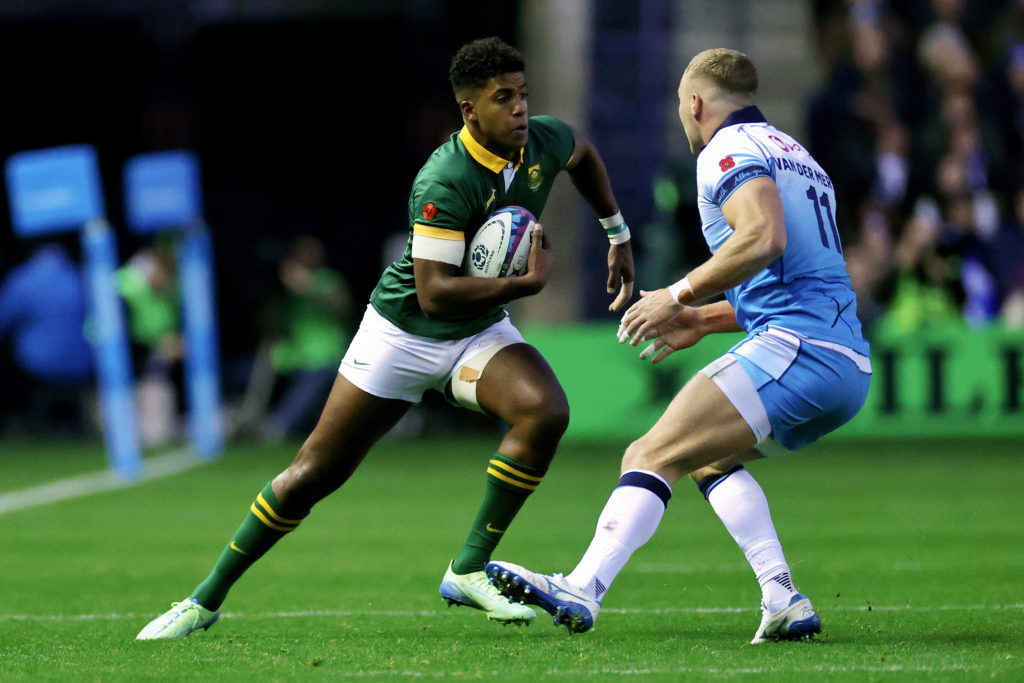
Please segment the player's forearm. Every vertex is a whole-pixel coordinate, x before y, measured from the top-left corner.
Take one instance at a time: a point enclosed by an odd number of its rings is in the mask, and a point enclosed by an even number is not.
[[[457,276],[437,279],[428,286],[422,286],[417,282],[417,297],[421,308],[429,317],[441,317],[481,313],[514,300],[537,293],[544,285],[528,275],[500,278],[478,278]]]
[[[688,277],[695,299],[702,299],[722,293],[749,280],[777,259],[785,248],[772,239],[770,231],[755,229],[733,235],[710,259],[690,272]]]
[[[719,301],[695,308],[700,315],[707,334],[744,331],[737,321],[734,308],[728,301]]]
[[[577,190],[599,218],[605,218],[618,213],[619,208],[615,199],[609,176],[601,158],[592,145],[587,147],[586,151],[581,155],[577,164],[568,170],[569,175]]]

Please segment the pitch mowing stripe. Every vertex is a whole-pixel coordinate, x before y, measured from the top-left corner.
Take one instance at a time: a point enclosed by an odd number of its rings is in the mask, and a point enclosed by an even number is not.
[[[429,617],[448,615],[448,611],[426,610],[419,611],[407,610],[301,610],[286,612],[241,613],[226,612],[221,616],[232,619],[261,619],[315,617],[351,617],[374,616],[407,618],[412,616]],[[828,606],[821,609],[828,612],[862,612],[875,611],[930,612],[953,611],[1006,610],[1008,611],[1024,610],[1024,602],[999,605],[980,605],[896,606]],[[156,615],[150,613],[108,613],[104,614],[57,615],[0,614],[0,620],[23,621],[76,621],[138,619],[151,618]],[[684,614],[726,614],[756,612],[756,608],[722,607],[692,607],[688,608],[657,608],[649,609],[611,608],[602,610],[602,614],[641,615]]]
[[[145,459],[141,476],[138,480],[127,481],[120,479],[111,471],[107,470],[54,481],[49,483],[0,495],[0,515],[10,512],[49,504],[95,493],[130,487],[142,481],[147,481],[164,477],[198,466],[205,462],[193,456],[187,450],[179,449],[163,455]]]

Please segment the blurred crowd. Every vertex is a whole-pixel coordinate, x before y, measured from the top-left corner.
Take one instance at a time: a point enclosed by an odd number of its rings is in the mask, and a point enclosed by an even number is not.
[[[354,330],[353,303],[345,278],[327,264],[326,251],[320,240],[308,234],[295,236],[276,262],[277,281],[260,312],[261,337],[252,353],[224,359],[225,422],[229,437],[273,440],[304,435],[313,426],[332,386],[341,354]],[[100,431],[92,353],[88,344],[92,325],[86,303],[89,296],[77,247],[71,238],[52,238],[33,244],[27,257],[0,280],[0,382],[7,390],[0,398],[0,431],[27,434],[74,434]],[[122,300],[130,346],[141,442],[145,446],[159,446],[184,439],[187,409],[183,363],[185,350],[176,250],[177,232],[161,234],[130,256],[115,274],[117,289]]]
[[[1024,323],[1024,0],[815,0],[815,46],[828,76],[812,98],[807,109],[808,145],[836,184],[849,272],[859,296],[860,314],[869,330],[907,332],[929,325],[950,323],[977,326],[996,321],[1015,328]]]
[[[928,325],[983,325],[996,322],[1015,329],[1024,326],[1024,0],[811,0],[816,62],[824,78],[806,106],[806,144],[835,181],[846,258],[868,334],[912,332]],[[242,354],[225,353],[223,375],[231,435],[271,438],[303,434],[317,417],[357,318],[348,283],[361,284],[355,262],[376,280],[377,263],[340,249],[345,277],[328,267],[323,243],[305,235],[275,248],[265,272],[238,258],[218,262],[225,280],[257,301],[252,308],[219,302],[234,320],[259,318],[259,340]],[[0,380],[9,390],[0,396],[0,432],[17,422],[25,433],[49,432],[66,424],[71,431],[96,420],[85,298],[76,239],[57,244],[26,245],[23,258],[7,258],[0,288]],[[126,304],[144,439],[153,444],[180,437],[184,412],[181,365],[180,305],[172,244],[157,241],[126,259],[118,275],[118,288]],[[693,162],[689,159],[669,161],[653,190],[655,220],[642,231],[641,286],[656,286],[706,258],[706,247],[695,225]],[[418,165],[446,126],[447,96],[438,96],[437,111],[416,121],[428,134],[413,137],[407,147]],[[344,205],[349,222],[359,222],[358,206]],[[404,249],[405,233],[383,251]],[[395,201],[392,209],[399,225],[403,203]],[[230,202],[233,211],[252,202]]]

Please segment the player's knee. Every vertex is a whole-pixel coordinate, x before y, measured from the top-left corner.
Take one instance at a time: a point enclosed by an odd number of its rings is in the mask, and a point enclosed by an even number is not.
[[[561,436],[567,430],[570,419],[570,411],[567,399],[564,394],[560,394],[546,404],[545,412],[546,420],[551,431]]]
[[[569,404],[562,390],[552,390],[546,387],[532,387],[524,390],[511,403],[507,420],[511,426],[518,426],[548,437],[560,438],[569,425]]]
[[[641,437],[626,448],[622,461],[622,471],[635,470],[645,470],[655,472],[672,483],[693,471],[688,465],[690,458],[686,452],[681,451],[677,443],[670,446],[660,445],[654,440]]]
[[[629,444],[624,453],[622,461],[622,471],[638,469],[647,470],[655,470],[657,468],[653,460],[653,452],[645,443],[641,438]]]
[[[523,418],[524,423],[530,425],[531,430],[542,440],[558,441],[567,429],[569,422],[569,410],[568,403],[564,400],[543,401],[533,406]]]

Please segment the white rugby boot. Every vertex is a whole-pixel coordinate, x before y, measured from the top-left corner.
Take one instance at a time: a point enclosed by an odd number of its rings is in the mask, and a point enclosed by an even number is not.
[[[800,593],[795,593],[785,608],[773,613],[768,613],[762,602],[762,620],[757,632],[750,644],[757,644],[782,640],[798,640],[809,639],[821,632],[821,622],[810,601],[806,596]]]
[[[220,612],[208,610],[200,605],[193,599],[187,599],[181,602],[172,603],[171,609],[149,622],[137,635],[136,640],[150,640],[183,638],[195,631],[201,629],[208,629],[220,618]]]
[[[524,605],[513,602],[504,596],[492,585],[483,570],[463,575],[454,574],[451,562],[438,589],[447,605],[464,605],[484,611],[489,619],[498,621],[505,624],[529,624],[536,616],[535,611]]]

